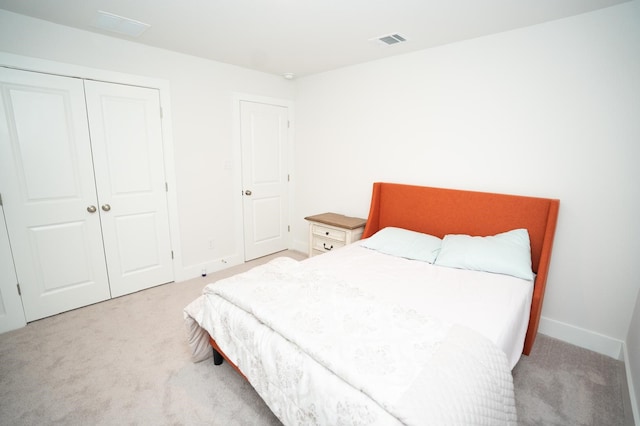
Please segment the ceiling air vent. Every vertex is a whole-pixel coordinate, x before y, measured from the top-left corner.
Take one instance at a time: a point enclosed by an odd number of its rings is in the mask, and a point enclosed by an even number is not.
[[[96,15],[93,22],[93,26],[100,29],[132,37],[138,37],[148,29],[150,25],[142,22],[99,10]]]
[[[387,46],[396,45],[408,41],[407,37],[398,33],[391,34],[380,36],[369,40],[373,41],[383,46]]]

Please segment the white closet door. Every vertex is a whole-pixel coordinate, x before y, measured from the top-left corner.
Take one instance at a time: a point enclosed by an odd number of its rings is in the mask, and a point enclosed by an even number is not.
[[[286,249],[288,238],[288,182],[287,155],[288,107],[245,101],[241,101],[241,123],[242,169],[245,261],[250,260]]]
[[[17,276],[22,292],[25,317],[30,321],[107,299],[110,295],[105,265],[99,214],[91,207],[98,208],[95,186],[82,80],[0,68],[0,189]]]
[[[116,297],[153,286],[174,281],[164,169],[159,96],[158,90],[85,80],[86,99],[94,161],[94,165],[107,264],[112,295]]]
[[[3,213],[3,209],[0,205],[0,333],[2,333],[22,327],[26,324],[22,301],[17,288],[18,281],[16,276]]]

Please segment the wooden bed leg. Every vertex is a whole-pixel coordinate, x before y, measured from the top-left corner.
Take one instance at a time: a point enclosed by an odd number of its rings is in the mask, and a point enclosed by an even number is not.
[[[213,353],[213,357],[214,365],[220,365],[223,363],[224,359],[222,355],[214,348],[212,348]]]

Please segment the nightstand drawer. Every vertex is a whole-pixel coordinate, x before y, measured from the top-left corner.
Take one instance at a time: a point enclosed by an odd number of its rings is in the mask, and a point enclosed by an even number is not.
[[[317,236],[322,237],[328,238],[335,241],[346,242],[346,231],[329,227],[324,226],[315,224],[312,224],[312,233]]]
[[[344,242],[339,242],[335,240],[330,239],[321,237],[317,237],[313,239],[312,245],[312,249],[318,251],[323,252],[332,251],[330,250],[335,249],[345,246]]]

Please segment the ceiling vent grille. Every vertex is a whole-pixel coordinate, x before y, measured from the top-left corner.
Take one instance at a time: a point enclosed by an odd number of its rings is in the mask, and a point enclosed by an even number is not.
[[[100,29],[132,37],[138,37],[148,29],[150,25],[142,22],[99,10],[96,15],[93,22],[93,26]]]
[[[398,33],[388,34],[370,39],[370,41],[374,41],[382,46],[390,46],[399,44],[408,41],[407,37]]]

